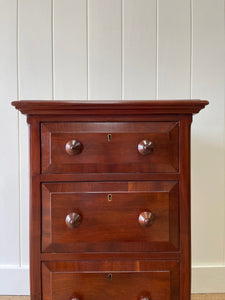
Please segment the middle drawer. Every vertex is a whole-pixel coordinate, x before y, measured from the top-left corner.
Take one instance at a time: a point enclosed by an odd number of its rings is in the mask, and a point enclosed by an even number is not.
[[[179,185],[177,181],[146,181],[144,182],[86,182],[46,183],[42,184],[42,252],[97,252],[168,251],[179,249]]]

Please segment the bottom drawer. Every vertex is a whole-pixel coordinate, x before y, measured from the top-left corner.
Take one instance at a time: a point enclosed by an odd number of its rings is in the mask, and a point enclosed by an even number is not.
[[[179,300],[179,263],[176,261],[149,261],[133,260],[131,261],[92,261],[60,262],[45,262],[42,266],[42,274],[43,300],[121,300]]]

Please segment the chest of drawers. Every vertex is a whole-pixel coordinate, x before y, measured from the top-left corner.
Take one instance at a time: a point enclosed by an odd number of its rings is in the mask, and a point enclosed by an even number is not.
[[[57,101],[18,101],[11,103],[23,113],[27,115],[30,128],[30,272],[31,300],[182,300],[190,300],[191,255],[190,246],[190,129],[192,114],[197,113],[209,103],[207,101],[193,100],[167,101],[127,101],[105,102]]]

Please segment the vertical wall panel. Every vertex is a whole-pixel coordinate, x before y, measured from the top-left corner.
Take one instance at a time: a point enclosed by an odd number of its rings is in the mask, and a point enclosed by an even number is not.
[[[88,57],[89,65],[89,99],[121,99],[121,0],[88,0],[88,19],[89,53]]]
[[[123,81],[124,85],[123,89],[124,93],[124,99],[152,99],[156,98],[156,0],[124,0],[123,21],[123,66]]]
[[[52,38],[51,33],[52,29],[51,22],[52,18],[51,11],[51,0],[41,0],[37,1],[33,0],[19,0],[19,69],[20,99],[27,100],[40,99],[45,99],[47,100],[52,98]],[[20,149],[21,157],[20,162],[21,170],[20,168],[21,182],[20,186],[21,190],[20,194],[21,202],[21,246],[22,264],[28,264],[28,208],[29,204],[28,193],[29,187],[28,172],[28,139],[28,128],[25,122],[25,118],[21,116],[20,125]]]
[[[1,0],[0,3],[0,34],[1,38],[0,51],[0,107],[1,115],[0,138],[1,141],[0,154],[1,178],[0,183],[0,239],[1,243],[0,250],[0,265],[15,264],[19,264],[19,201],[18,160],[18,114],[10,104],[11,100],[17,100],[17,48],[16,44],[17,36],[17,1]]]
[[[54,0],[54,26],[53,30],[54,34],[53,41],[54,39],[54,67],[55,89],[55,99],[87,99],[87,38],[86,31],[87,33],[86,22],[86,0],[67,0],[63,1],[59,0]]]
[[[225,199],[224,186],[225,179],[224,174],[224,157],[225,153],[224,142],[224,38],[224,0],[199,0],[193,2],[193,57],[192,98],[210,99],[210,105],[196,117],[196,122],[193,123],[192,146],[192,221],[193,253],[193,263],[196,265],[212,265],[223,264],[224,234],[224,212],[225,208],[224,203]]]
[[[191,19],[190,10],[190,0],[158,0],[158,95],[159,99],[177,99],[190,98],[190,44]]]
[[[20,5],[19,10],[19,55],[20,77],[20,95],[21,99],[50,99],[52,96],[52,69],[51,24],[51,0],[41,0],[37,1],[33,0],[19,0]]]

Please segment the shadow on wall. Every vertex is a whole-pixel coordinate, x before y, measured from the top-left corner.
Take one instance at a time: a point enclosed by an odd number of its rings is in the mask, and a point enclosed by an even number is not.
[[[225,227],[224,220],[225,201],[224,196],[224,156],[225,150],[222,146],[224,141],[220,141],[220,145],[216,145],[213,140],[218,141],[218,138],[205,136],[205,139],[201,138],[193,130],[191,152],[191,175],[192,217],[192,261],[194,265],[217,264],[223,264],[224,231]]]

